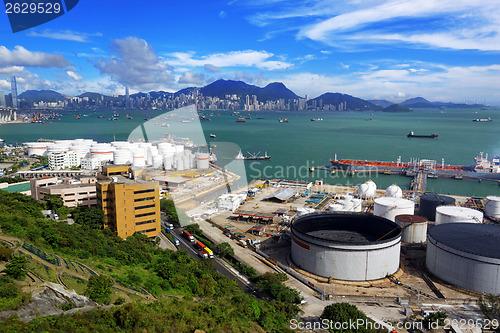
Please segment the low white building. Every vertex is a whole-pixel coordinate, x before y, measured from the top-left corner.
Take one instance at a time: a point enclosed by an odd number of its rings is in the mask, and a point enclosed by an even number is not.
[[[63,152],[52,152],[48,153],[48,162],[50,170],[58,170],[70,168],[76,166],[76,167],[80,165],[80,160],[76,152],[72,151],[65,151]]]
[[[217,206],[219,210],[225,210],[234,212],[234,211],[238,209],[242,201],[242,197],[240,195],[230,194],[224,194],[219,197],[218,202],[218,206]]]
[[[86,157],[81,159],[81,168],[83,169],[90,170],[94,170],[99,169],[102,165],[101,160],[100,160],[96,157]]]

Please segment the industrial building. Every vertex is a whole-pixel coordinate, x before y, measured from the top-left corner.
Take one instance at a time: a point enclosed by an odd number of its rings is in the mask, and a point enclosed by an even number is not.
[[[467,289],[487,294],[500,295],[500,226],[496,225],[469,223],[446,223],[431,228],[428,235],[426,259],[426,265],[430,272],[447,282]]]
[[[363,281],[381,279],[398,271],[400,262],[401,228],[396,224],[388,219],[368,214],[346,213],[315,213],[300,216],[292,223],[291,230],[292,238],[291,257],[295,265],[302,269],[319,276],[348,281]]]
[[[42,200],[46,194],[57,195],[61,197],[64,205],[71,208],[79,206],[94,206],[97,204],[96,187],[96,177],[67,178],[61,181],[59,181],[57,177],[50,177],[52,178],[30,179],[31,195],[35,200]]]
[[[134,180],[133,172],[129,166],[104,166],[102,175],[98,175],[97,192],[98,204],[104,212],[105,218],[105,227],[108,227],[117,232],[119,237],[125,238],[139,232],[149,237],[155,237],[159,234],[161,225],[160,213],[159,190],[159,186],[158,182],[150,182]]]

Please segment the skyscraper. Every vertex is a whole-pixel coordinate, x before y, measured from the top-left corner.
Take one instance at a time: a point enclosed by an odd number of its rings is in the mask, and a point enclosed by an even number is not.
[[[3,91],[0,91],[0,107],[6,107],[6,101],[5,96]]]
[[[18,108],[18,104],[17,87],[16,80],[15,76],[12,76],[11,79],[11,84],[12,102],[12,107],[14,108]]]

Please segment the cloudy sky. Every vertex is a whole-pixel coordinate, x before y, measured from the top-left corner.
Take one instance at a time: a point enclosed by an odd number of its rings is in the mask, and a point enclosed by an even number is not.
[[[342,92],[366,99],[386,99],[398,102],[413,97],[422,96],[432,101],[475,102],[500,105],[500,0],[255,0],[205,1],[147,0],[141,1],[83,0],[72,10],[58,19],[22,32],[12,33],[4,9],[0,14],[0,90],[10,91],[9,76],[14,75],[18,78],[19,92],[29,89],[53,89],[73,96],[88,91],[110,94],[124,94],[124,87],[128,86],[131,92],[156,90],[175,91],[188,86],[201,86],[220,78],[240,80],[261,86],[278,80],[300,95],[314,97],[326,92]]]

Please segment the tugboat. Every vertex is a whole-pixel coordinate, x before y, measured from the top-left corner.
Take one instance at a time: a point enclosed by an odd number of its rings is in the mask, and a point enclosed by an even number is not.
[[[427,138],[438,139],[438,135],[437,134],[423,135],[417,135],[412,131],[411,130],[407,136],[407,137],[412,138]]]
[[[246,118],[244,117],[241,117],[237,118],[236,122],[246,122]]]
[[[283,118],[285,119],[279,119],[279,122],[282,123],[288,123],[288,118]]]
[[[314,121],[323,121],[323,118],[312,118],[309,120]]]
[[[489,117],[487,118],[479,118],[473,119],[473,122],[492,122],[493,120]]]
[[[212,133],[210,134],[210,138],[216,138],[216,135]]]

